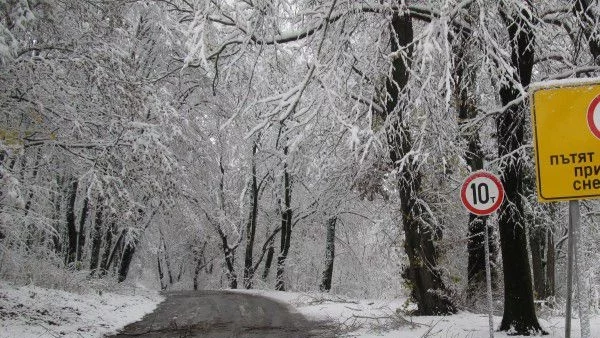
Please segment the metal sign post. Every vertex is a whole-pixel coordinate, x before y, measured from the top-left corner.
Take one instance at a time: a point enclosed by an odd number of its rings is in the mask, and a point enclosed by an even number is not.
[[[571,325],[572,303],[572,285],[574,246],[575,238],[573,229],[575,225],[579,223],[579,201],[569,201],[569,212],[568,235],[567,269],[567,287],[565,321],[565,338],[571,338]]]
[[[577,285],[577,294],[582,338],[590,338],[589,306],[584,272],[581,266],[582,248],[580,244],[580,222],[579,199],[600,199],[600,153],[600,78],[544,82],[531,85],[532,119],[533,126],[538,198],[541,202],[558,201],[569,201],[568,247],[567,262],[567,286],[565,320],[565,338],[571,338],[571,326],[573,279],[575,274]]]
[[[477,171],[469,176],[464,182],[461,188],[461,200],[466,209],[475,215],[484,216],[490,215],[498,209],[502,203],[504,198],[504,189],[501,182],[496,176],[489,172],[485,171]],[[485,261],[486,285],[487,290],[488,306],[489,334],[490,338],[494,338],[493,305],[493,299],[491,281],[489,238],[487,222],[484,221],[484,239]]]
[[[487,222],[485,222],[484,233],[485,262],[486,278],[486,283],[488,303],[488,312],[489,332],[490,338],[494,338],[494,333],[493,310],[493,300],[491,278],[490,257],[489,240],[488,227]]]

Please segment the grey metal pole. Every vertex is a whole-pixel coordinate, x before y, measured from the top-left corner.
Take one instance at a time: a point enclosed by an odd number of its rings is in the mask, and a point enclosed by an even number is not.
[[[487,219],[484,223],[484,240],[485,256],[485,260],[486,268],[485,266],[486,278],[487,296],[488,300],[488,304],[489,334],[490,338],[494,338],[494,333],[493,310],[493,300],[491,280],[490,256],[489,243],[488,224],[487,225]]]
[[[582,263],[583,251],[581,243],[581,228],[579,202],[578,201],[574,201],[575,206],[573,210],[570,210],[571,217],[573,221],[573,234],[572,232],[574,243],[574,268],[579,311],[581,338],[590,338],[591,333],[590,330],[589,305],[587,292],[588,288],[585,281],[584,270],[582,267]]]
[[[569,213],[568,236],[567,268],[567,291],[566,300],[565,323],[565,338],[571,338],[571,323],[572,293],[573,271],[574,244],[575,238],[573,229],[575,222],[579,222],[579,205],[578,201],[569,201]]]

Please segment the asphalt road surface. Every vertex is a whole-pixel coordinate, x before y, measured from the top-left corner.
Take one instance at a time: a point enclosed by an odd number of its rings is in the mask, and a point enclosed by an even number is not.
[[[333,330],[326,323],[312,322],[301,315],[290,310],[289,306],[270,299],[254,295],[224,291],[177,291],[165,293],[166,300],[160,304],[154,312],[145,316],[141,321],[128,325],[118,334],[111,337],[145,337],[150,338],[211,337],[270,338],[335,337]]]

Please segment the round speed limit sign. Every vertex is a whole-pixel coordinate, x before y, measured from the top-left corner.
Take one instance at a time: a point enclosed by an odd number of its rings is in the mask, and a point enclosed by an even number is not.
[[[469,176],[464,182],[461,189],[461,199],[464,206],[472,213],[478,215],[488,215],[497,210],[502,203],[504,196],[504,190],[501,182],[496,176],[489,172],[483,171],[477,171]]]

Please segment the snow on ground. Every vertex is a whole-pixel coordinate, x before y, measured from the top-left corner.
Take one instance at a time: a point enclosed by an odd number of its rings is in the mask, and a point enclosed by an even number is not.
[[[95,293],[79,294],[56,290],[42,288],[30,285],[24,286],[15,286],[9,283],[0,281],[0,337],[4,338],[55,337],[101,337],[106,334],[113,333],[127,324],[141,319],[144,315],[153,311],[163,299],[155,292],[137,289],[121,290],[121,294],[95,291]]]
[[[339,331],[345,333],[344,337],[379,338],[477,338],[489,338],[488,315],[463,312],[450,316],[433,316],[413,317],[403,314],[407,304],[405,299],[399,300],[355,300],[327,294],[313,293],[295,293],[271,291],[252,290],[248,291],[239,291],[265,296],[291,305],[308,318],[320,321],[332,321],[337,326]],[[549,333],[548,338],[565,338],[564,328],[565,322],[564,317],[552,317],[547,319],[540,318],[541,325]],[[600,338],[600,315],[594,315],[591,321],[591,338]],[[572,338],[580,338],[579,323],[578,318],[572,318]],[[494,338],[505,338],[510,337],[504,332],[494,332]],[[500,325],[501,316],[494,316],[495,329]],[[509,336],[513,338],[525,336]]]

